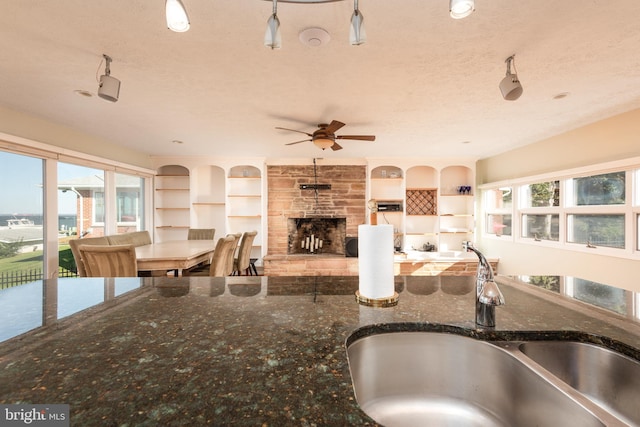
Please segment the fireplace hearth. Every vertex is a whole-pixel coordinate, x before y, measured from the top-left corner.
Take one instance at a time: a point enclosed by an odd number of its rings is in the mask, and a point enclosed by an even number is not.
[[[345,255],[346,218],[310,217],[305,218],[288,218],[288,254],[307,254],[311,255],[320,254],[326,254]]]

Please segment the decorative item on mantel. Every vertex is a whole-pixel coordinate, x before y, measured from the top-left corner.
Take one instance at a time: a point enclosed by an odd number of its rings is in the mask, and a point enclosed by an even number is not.
[[[364,224],[358,226],[359,282],[359,288],[356,292],[356,301],[361,304],[374,307],[389,307],[397,305],[399,296],[394,287],[394,232],[393,225],[388,224],[376,225],[368,225]]]
[[[368,201],[368,207],[370,211],[370,225],[377,225],[377,216],[378,206],[376,200],[372,199]]]

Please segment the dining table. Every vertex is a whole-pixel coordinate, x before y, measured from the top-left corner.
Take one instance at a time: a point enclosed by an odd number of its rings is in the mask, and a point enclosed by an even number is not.
[[[139,271],[168,271],[172,270],[177,271],[188,269],[197,265],[210,262],[214,251],[216,242],[213,240],[177,240],[173,241],[166,241],[139,246],[135,248],[136,252],[137,266]]]

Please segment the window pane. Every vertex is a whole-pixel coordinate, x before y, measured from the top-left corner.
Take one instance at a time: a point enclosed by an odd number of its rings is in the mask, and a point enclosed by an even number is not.
[[[123,233],[133,231],[139,231],[143,230],[144,199],[143,195],[144,179],[135,176],[118,173],[115,175],[116,183],[116,206],[118,229],[118,233]]]
[[[574,243],[580,243],[619,248],[625,248],[625,232],[624,215],[568,215],[568,228],[569,236],[568,241]]]
[[[559,206],[560,188],[559,181],[550,181],[541,183],[531,184],[525,187],[524,202],[524,207],[554,207]]]
[[[9,287],[43,278],[43,269],[44,265],[43,256],[44,223],[43,194],[43,159],[36,158],[0,151],[0,210],[0,288]]]
[[[506,209],[511,209],[512,205],[512,189],[509,187],[504,187],[504,188],[489,190],[486,192],[486,196],[485,202],[487,210]]]
[[[574,202],[577,206],[590,205],[612,205],[625,203],[625,171],[573,179],[574,189]]]
[[[91,237],[104,235],[104,174],[102,170],[60,162],[58,166],[59,214],[70,217],[69,229],[67,233],[71,236],[84,236]]]
[[[522,237],[535,238],[542,240],[559,241],[559,214],[548,214],[546,215],[522,215]]]
[[[512,218],[511,214],[506,214],[502,215],[498,214],[489,214],[487,217],[487,228],[486,232],[489,234],[494,234],[497,236],[503,235],[510,236],[512,232],[511,230]]]

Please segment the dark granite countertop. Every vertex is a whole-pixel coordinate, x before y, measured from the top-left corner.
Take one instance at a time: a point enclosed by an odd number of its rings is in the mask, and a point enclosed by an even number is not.
[[[498,308],[496,329],[477,329],[474,322],[474,277],[451,276],[427,277],[396,277],[399,305],[388,308],[372,308],[357,304],[353,293],[358,289],[358,277],[315,277],[155,278],[131,279],[60,279],[32,285],[43,303],[20,296],[25,305],[6,312],[1,333],[29,318],[35,328],[0,344],[0,403],[65,403],[70,405],[72,426],[180,426],[213,425],[282,426],[286,425],[317,426],[377,425],[359,410],[352,389],[345,344],[350,337],[395,330],[429,330],[462,334],[482,339],[575,339],[600,343],[640,359],[640,324],[623,316],[613,315],[506,278],[498,278],[508,305]],[[101,304],[67,315],[97,302]]]

